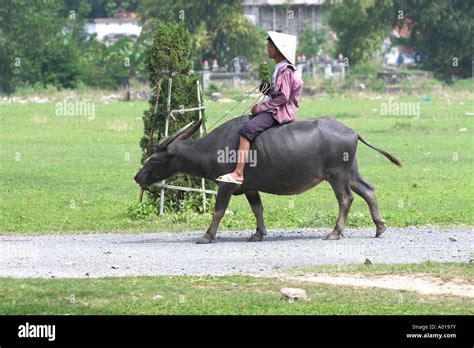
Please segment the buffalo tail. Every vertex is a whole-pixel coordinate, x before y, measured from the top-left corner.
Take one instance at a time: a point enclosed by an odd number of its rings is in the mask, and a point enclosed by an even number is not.
[[[399,167],[402,167],[402,165],[399,160],[389,153],[383,150],[376,148],[366,141],[358,134],[358,140],[359,140],[366,145],[373,149],[382,154],[386,157],[393,163]]]

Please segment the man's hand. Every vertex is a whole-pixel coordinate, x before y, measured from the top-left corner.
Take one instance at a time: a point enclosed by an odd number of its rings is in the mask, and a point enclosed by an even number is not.
[[[251,108],[251,114],[254,115],[256,114],[256,110],[255,110],[257,106],[257,104],[255,105]]]
[[[263,94],[268,96],[270,91],[270,89],[271,85],[264,81],[261,81],[259,88],[260,92]]]

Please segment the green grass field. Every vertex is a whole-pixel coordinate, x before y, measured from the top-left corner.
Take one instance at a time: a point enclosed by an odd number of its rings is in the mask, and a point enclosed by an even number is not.
[[[89,119],[85,116],[56,116],[56,103],[0,105],[0,234],[26,234],[155,231],[192,229],[205,230],[211,219],[210,214],[169,214],[133,220],[126,211],[137,202],[138,188],[132,178],[140,166],[139,139],[142,133],[142,112],[148,107],[146,102],[97,104],[95,118]],[[433,296],[374,288],[366,289],[246,276],[204,277],[187,276],[171,277],[162,276],[91,279],[0,279],[0,314],[473,314],[473,300],[451,296]],[[472,91],[432,95],[433,101],[423,102],[421,96],[395,98],[390,103],[419,103],[421,117],[381,115],[381,107],[387,104],[390,96],[354,95],[304,98],[297,118],[332,115],[358,132],[373,144],[390,152],[401,160],[405,168],[399,169],[379,154],[360,143],[358,152],[360,171],[377,188],[379,204],[383,216],[389,226],[424,225],[428,224],[448,226],[474,225],[473,186],[472,173],[474,161],[473,149],[474,105]],[[332,227],[337,213],[337,203],[328,184],[324,183],[298,196],[279,196],[263,195],[267,228],[301,227]],[[430,274],[443,280],[461,278],[471,284],[474,277],[471,264],[426,264],[419,265],[325,266],[293,271],[299,273]],[[221,224],[222,229],[254,229],[254,219],[245,197],[234,197]],[[361,198],[356,197],[348,221],[348,226],[373,226],[368,210]],[[290,302],[280,297],[282,287],[299,287],[306,290],[311,300]],[[207,102],[207,113],[209,126],[234,104]],[[238,115],[246,105],[232,115]]]
[[[451,296],[422,295],[416,292],[387,290],[376,288],[354,288],[350,287],[281,280],[274,278],[258,278],[246,276],[204,277],[178,276],[161,277],[139,277],[88,279],[52,279],[48,280],[30,279],[26,280],[0,279],[0,314],[52,314],[56,315],[73,314],[79,315],[90,314],[104,315],[113,314],[257,314],[351,315],[358,314],[424,315],[433,314],[474,314],[474,303],[473,299]],[[427,263],[420,265],[399,265],[343,266],[338,268],[337,272],[375,274],[429,274],[433,276],[449,279],[453,277],[472,283],[473,269],[472,265]],[[310,300],[291,302],[281,296],[280,291],[282,287],[296,287],[304,289]],[[336,271],[331,265],[311,269],[312,272],[332,273]]]
[[[138,142],[143,130],[141,117],[148,104],[144,102],[117,102],[108,104],[96,103],[96,117],[90,120],[85,116],[56,116],[56,103],[0,105],[0,211],[0,234],[87,232],[98,231],[151,231],[192,229],[205,230],[210,222],[210,214],[168,214],[163,217],[156,216],[140,220],[131,219],[126,210],[137,201],[138,189],[132,178],[139,168],[140,154]],[[395,98],[390,103],[419,103],[421,117],[380,115],[383,103],[388,103],[388,95],[376,100],[374,96],[343,95],[334,97],[302,98],[298,119],[311,116],[331,115],[354,129],[370,142],[398,157],[404,166],[401,170],[376,152],[360,143],[358,152],[360,171],[368,181],[376,186],[381,212],[388,226],[432,225],[474,225],[474,192],[472,176],[474,160],[474,100],[472,92],[449,92],[432,95],[432,102],[423,102],[421,96]],[[262,196],[268,228],[299,227],[332,227],[337,213],[337,203],[328,184],[324,182],[316,188],[297,196]],[[244,196],[233,198],[221,226],[225,229],[254,229],[254,218]],[[367,206],[361,198],[356,197],[348,221],[348,226],[372,226]],[[209,126],[233,105],[220,102],[206,102]]]

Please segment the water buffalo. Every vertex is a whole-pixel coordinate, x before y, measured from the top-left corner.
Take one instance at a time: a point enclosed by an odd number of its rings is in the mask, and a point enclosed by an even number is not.
[[[245,179],[242,185],[219,182],[215,208],[212,221],[205,235],[199,239],[196,243],[209,243],[215,239],[218,226],[225,212],[232,195],[245,194],[256,218],[256,233],[250,237],[248,241],[261,241],[266,233],[262,207],[259,191],[279,195],[289,195],[298,194],[310,189],[324,180],[328,181],[334,192],[339,205],[339,213],[335,227],[325,238],[331,240],[338,239],[343,231],[345,223],[353,198],[352,191],[361,196],[367,203],[376,228],[376,237],[380,236],[386,229],[378,208],[374,187],[359,175],[356,154],[358,140],[384,155],[397,166],[401,166],[400,162],[392,155],[369,144],[354,131],[333,118],[327,116],[319,118],[311,118],[273,127],[259,135],[252,144],[250,150],[257,154],[256,165],[246,164],[245,171]],[[200,139],[186,140],[200,127],[200,121],[189,125],[160,141],[135,177],[135,181],[144,188],[180,172],[212,180],[223,174],[231,172],[235,166],[235,161],[218,161],[219,153],[226,149],[237,150],[239,139],[237,131],[250,116],[242,116],[231,119]]]

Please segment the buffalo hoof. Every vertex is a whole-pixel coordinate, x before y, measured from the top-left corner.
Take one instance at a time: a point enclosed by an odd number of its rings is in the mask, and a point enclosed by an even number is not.
[[[246,240],[249,242],[259,242],[263,240],[263,237],[264,235],[260,233],[256,233],[251,236],[251,237]]]
[[[211,243],[213,239],[212,237],[208,237],[208,235],[206,235],[200,238],[196,241],[196,244],[209,244]]]
[[[386,226],[382,225],[384,226],[377,227],[376,232],[375,238],[376,237],[378,237],[382,235],[386,230]]]
[[[340,238],[340,234],[335,234],[331,233],[327,235],[323,238],[326,240],[338,240]]]

